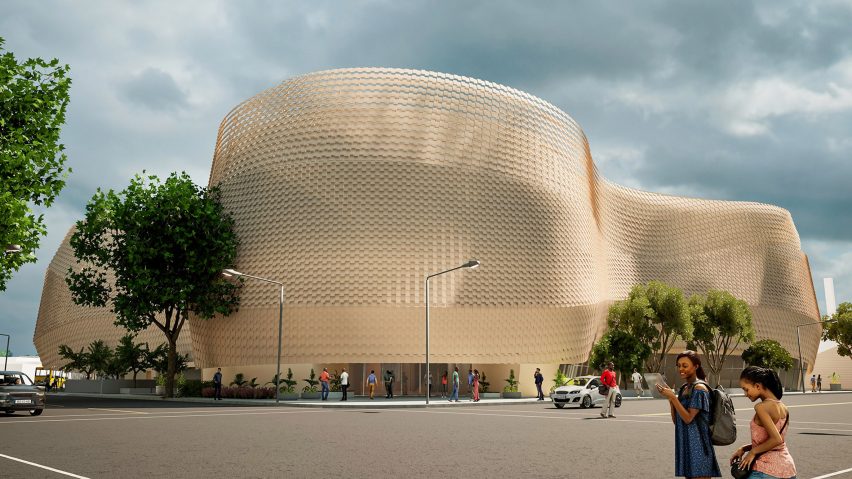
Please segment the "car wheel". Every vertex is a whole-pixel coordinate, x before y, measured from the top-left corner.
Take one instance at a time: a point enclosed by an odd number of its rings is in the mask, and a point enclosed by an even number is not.
[[[620,407],[622,403],[622,396],[619,394],[617,394],[615,398],[614,404],[616,408]]]
[[[587,395],[582,398],[580,405],[581,408],[590,408],[592,405],[592,403],[590,395]]]
[[[31,416],[38,416],[42,414],[43,410],[44,409],[33,409],[35,410],[30,410],[29,412]]]
[[[554,404],[557,408],[562,409],[564,406],[564,404],[560,403],[554,403]]]

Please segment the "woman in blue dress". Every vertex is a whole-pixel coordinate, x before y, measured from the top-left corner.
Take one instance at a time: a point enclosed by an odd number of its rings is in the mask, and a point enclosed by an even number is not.
[[[685,382],[678,393],[663,384],[657,384],[658,391],[669,400],[672,419],[675,425],[675,476],[698,479],[722,476],[716,459],[709,428],[710,414],[710,392],[704,380],[706,376],[696,352],[687,350],[677,356],[677,368],[680,376]]]

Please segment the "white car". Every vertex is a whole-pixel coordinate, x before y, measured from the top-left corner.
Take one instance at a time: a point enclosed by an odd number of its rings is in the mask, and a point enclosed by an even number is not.
[[[558,408],[563,408],[566,404],[577,405],[582,408],[587,408],[602,404],[606,400],[606,396],[599,394],[598,387],[602,384],[599,377],[595,376],[582,376],[569,379],[566,385],[556,388],[550,397],[554,405]],[[620,407],[622,400],[622,396],[618,387],[616,386],[615,407]]]

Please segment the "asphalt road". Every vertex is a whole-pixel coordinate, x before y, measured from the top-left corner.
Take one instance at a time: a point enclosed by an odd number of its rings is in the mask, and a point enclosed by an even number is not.
[[[674,477],[674,433],[665,401],[625,401],[614,419],[599,419],[599,410],[556,409],[549,403],[465,407],[388,409],[384,410],[252,407],[52,397],[43,416],[0,416],[0,478],[120,478],[133,477],[156,478],[237,477],[241,478],[364,477],[478,477],[657,478]],[[787,443],[799,469],[799,479],[852,476],[852,394],[794,396],[784,399],[792,411]],[[735,398],[741,441],[732,446],[715,448],[721,464],[725,464],[732,451],[747,439],[752,406],[745,398]],[[851,471],[832,476],[824,476],[847,469]],[[65,472],[52,472],[35,464]]]

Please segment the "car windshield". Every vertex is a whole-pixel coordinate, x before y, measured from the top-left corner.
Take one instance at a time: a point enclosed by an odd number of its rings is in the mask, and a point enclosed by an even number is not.
[[[588,380],[588,378],[572,378],[567,381],[566,385],[571,386],[584,386]]]
[[[0,386],[25,385],[33,385],[32,381],[27,375],[23,373],[8,372],[6,373],[0,373]]]

